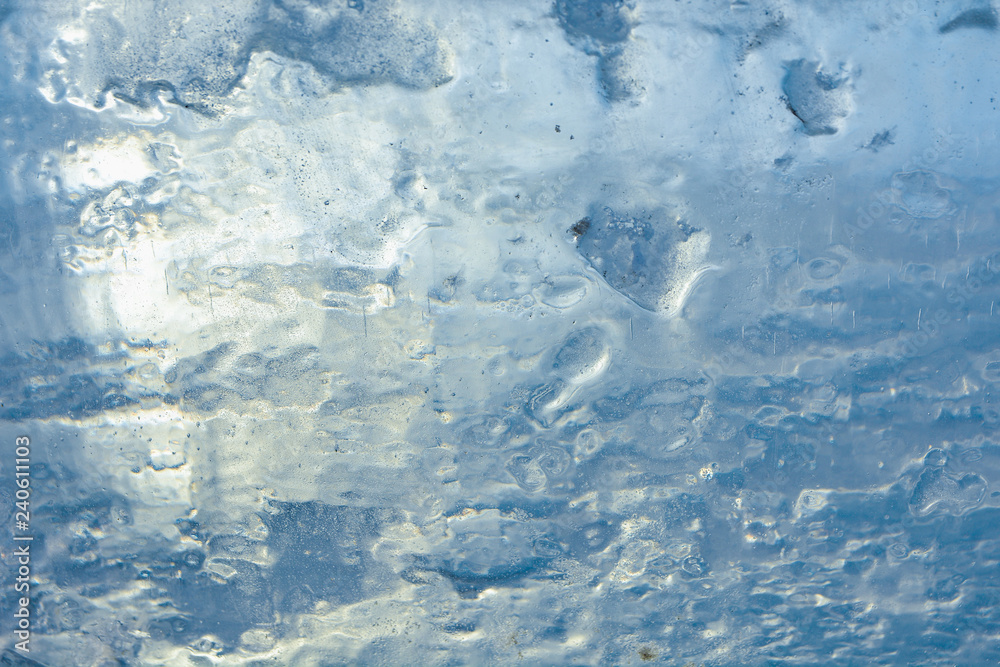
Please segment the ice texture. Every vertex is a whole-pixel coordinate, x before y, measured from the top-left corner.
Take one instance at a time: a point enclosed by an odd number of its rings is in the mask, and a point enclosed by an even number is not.
[[[578,247],[591,265],[612,288],[648,310],[670,316],[680,313],[686,297],[693,287],[693,283],[707,267],[702,265],[708,252],[710,237],[704,230],[693,228],[686,221],[677,219],[665,211],[640,211],[619,213],[609,207],[603,207],[577,222],[573,229],[578,238]]]
[[[811,135],[832,134],[836,133],[844,118],[849,115],[851,108],[850,84],[846,76],[831,74],[822,70],[817,63],[799,59],[788,64],[782,88],[787,98],[788,109],[802,123],[804,132]]]
[[[1,665],[555,665],[992,664],[1000,660],[1000,488],[1000,251],[996,114],[996,7],[984,2],[655,2],[651,0],[299,0],[83,2],[79,0],[0,0],[0,331],[0,515],[6,519]],[[30,521],[18,517],[15,451],[18,437],[30,437]],[[29,591],[15,590],[17,535],[32,535]],[[30,653],[16,644],[21,596],[30,597]]]

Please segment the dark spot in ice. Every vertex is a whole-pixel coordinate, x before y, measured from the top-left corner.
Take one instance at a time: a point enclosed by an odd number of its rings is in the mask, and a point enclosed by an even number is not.
[[[640,79],[640,72],[633,50],[619,47],[614,49],[608,49],[607,53],[603,54],[598,63],[598,77],[603,95],[609,102],[634,101],[641,97],[645,89]]]
[[[578,238],[584,235],[589,231],[591,224],[590,218],[584,217],[576,222],[570,229],[571,233]]]
[[[612,43],[624,41],[629,35],[632,27],[627,4],[622,0],[557,0],[555,7],[556,15],[562,27],[571,38],[589,38],[601,43]]]
[[[632,11],[635,3],[630,0],[556,0],[554,8],[555,14],[570,43],[587,54],[598,57],[598,72],[602,94],[609,102],[634,101],[643,93],[644,87],[636,78],[636,70],[629,39],[634,22]]]
[[[774,20],[769,22],[760,29],[744,38],[742,49],[743,52],[740,56],[740,62],[744,61],[746,54],[759,50],[772,42],[777,38],[784,34],[787,26],[787,22],[784,16],[779,14]]]
[[[163,94],[173,103],[198,113],[214,115],[224,110],[219,101],[237,86],[246,72],[252,53],[267,50],[312,64],[333,86],[391,84],[417,89],[437,86],[451,79],[449,54],[432,25],[401,13],[394,2],[365,3],[361,0],[346,0],[347,10],[339,3],[286,0],[221,0],[189,13],[180,0],[165,0],[159,10],[148,15],[126,9],[95,11],[89,19],[94,37],[81,51],[86,68],[73,65],[69,75],[91,91],[92,102],[99,108],[106,106],[112,98],[143,107],[155,105]],[[0,21],[5,11],[0,3]],[[173,17],[184,15],[183,22]]]
[[[193,541],[203,541],[206,536],[202,530],[198,522],[188,519],[182,519],[175,520],[175,524],[180,534],[190,537]]]
[[[639,648],[638,654],[642,661],[649,661],[654,659],[658,657],[658,653],[651,647],[644,647]]]
[[[430,571],[436,572],[450,580],[459,597],[466,599],[476,599],[487,588],[511,586],[517,585],[522,579],[536,571],[546,563],[550,561],[546,558],[530,558],[512,564],[492,567],[484,572],[473,572],[460,565],[456,568],[434,568]]]
[[[463,621],[457,621],[451,622],[443,626],[444,632],[452,634],[470,633],[476,631],[476,625],[474,621],[468,620]]]
[[[792,114],[802,122],[805,133],[811,135],[829,135],[837,132],[842,119],[848,115],[850,104],[850,85],[847,77],[833,75],[823,71],[817,63],[801,59],[787,64],[782,86],[787,107]]]
[[[990,7],[983,7],[966,10],[942,26],[938,31],[942,34],[946,34],[960,29],[969,28],[978,28],[992,31],[996,29],[998,24],[997,13]]]
[[[791,156],[787,154],[783,156],[774,159],[773,164],[779,169],[783,170],[790,166],[795,159]]]
[[[869,142],[862,147],[869,150],[873,152],[877,152],[886,146],[894,145],[893,132],[890,128],[881,132],[875,134]]]
[[[438,86],[452,80],[448,51],[431,25],[405,16],[391,3],[370,3],[369,7],[356,2],[355,12],[344,13],[310,4],[281,2],[281,12],[271,12],[273,19],[260,34],[258,48],[269,49],[286,56],[311,63],[322,75],[339,85],[370,85],[390,83],[413,89],[424,89]]]
[[[437,573],[430,570],[423,570],[417,567],[411,567],[401,571],[400,576],[403,580],[416,585],[424,585],[432,583]]]

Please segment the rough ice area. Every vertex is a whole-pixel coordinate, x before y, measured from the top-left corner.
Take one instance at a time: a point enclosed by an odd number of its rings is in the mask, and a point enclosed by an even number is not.
[[[995,7],[971,2],[757,2],[354,0],[158,1],[0,0],[0,161],[0,512],[14,525],[14,437],[32,438],[32,652],[14,650],[14,616],[3,613],[4,662],[17,665],[658,664],[985,664],[999,661],[1000,353],[997,94],[1000,72],[987,61],[998,40]],[[17,570],[12,539],[0,548],[8,574]],[[19,596],[5,583],[4,610]]]

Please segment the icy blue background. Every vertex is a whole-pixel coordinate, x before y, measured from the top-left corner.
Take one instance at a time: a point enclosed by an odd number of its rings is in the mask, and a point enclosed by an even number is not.
[[[0,512],[12,526],[14,436],[33,438],[32,658],[46,665],[627,664],[995,664],[1000,658],[999,328],[1000,238],[997,227],[996,12],[990,5],[962,3],[665,3],[611,0],[504,3],[282,1],[86,3],[0,2],[4,62],[0,66],[0,439]],[[4,540],[3,641],[11,646],[14,557]],[[118,172],[92,157],[117,145],[132,156]],[[33,664],[8,651],[5,664]]]

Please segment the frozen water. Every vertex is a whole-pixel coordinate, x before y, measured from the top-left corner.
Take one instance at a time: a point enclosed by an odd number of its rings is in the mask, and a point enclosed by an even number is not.
[[[0,161],[0,516],[5,517],[2,665],[670,664],[993,664],[1000,660],[1000,488],[1000,251],[996,109],[996,8],[984,2],[655,2],[651,0],[543,0],[517,3],[391,0],[159,1],[0,0]],[[19,517],[16,455],[19,436],[30,437],[30,518]],[[31,535],[29,589],[17,588],[22,545]],[[15,635],[26,598],[30,643]]]
[[[573,232],[579,237],[578,246],[591,265],[613,289],[627,296],[644,308],[668,316],[679,314],[696,280],[708,268],[698,265],[703,262],[709,247],[710,235],[703,230],[693,228],[682,220],[672,219],[666,212],[658,211],[622,215],[606,207],[590,216],[583,218],[574,225]]]
[[[811,135],[834,134],[851,111],[851,98],[849,81],[845,76],[828,74],[816,63],[800,59],[788,64],[782,88],[787,98],[788,108],[802,124],[805,132]]]

